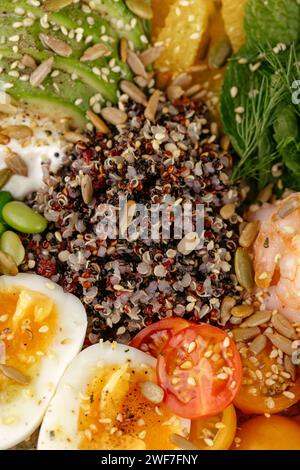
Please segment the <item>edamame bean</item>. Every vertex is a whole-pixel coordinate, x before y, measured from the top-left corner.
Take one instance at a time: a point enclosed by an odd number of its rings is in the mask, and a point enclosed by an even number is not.
[[[5,222],[11,227],[16,230],[28,234],[36,234],[41,233],[45,230],[47,226],[47,222],[45,218],[40,214],[34,211],[24,203],[19,201],[13,201],[8,203],[4,206],[2,214]]]
[[[0,191],[0,222],[2,222],[3,224],[4,220],[2,214],[3,209],[5,205],[13,200],[11,193],[7,191]]]
[[[25,257],[25,250],[21,241],[18,235],[11,231],[7,231],[2,234],[0,241],[0,250],[11,256],[18,267],[23,261]]]

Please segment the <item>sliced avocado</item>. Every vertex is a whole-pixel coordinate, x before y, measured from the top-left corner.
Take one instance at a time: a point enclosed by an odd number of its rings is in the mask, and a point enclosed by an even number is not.
[[[133,14],[127,7],[123,0],[94,0],[95,7],[100,13],[104,14],[111,25],[118,33],[120,37],[124,37],[131,41],[136,49],[141,50],[145,49],[147,45],[147,33],[144,28],[143,21]],[[85,3],[89,3],[86,0]]]

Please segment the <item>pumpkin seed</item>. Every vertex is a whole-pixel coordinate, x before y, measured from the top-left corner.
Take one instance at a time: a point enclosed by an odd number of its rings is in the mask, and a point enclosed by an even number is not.
[[[232,49],[231,44],[228,38],[224,38],[218,42],[212,47],[210,48],[208,56],[208,63],[210,68],[214,68],[216,69],[220,68],[225,65],[225,64],[232,53]]]
[[[20,155],[14,152],[10,151],[9,150],[4,159],[7,166],[12,172],[13,174],[22,176],[27,177],[28,175],[28,169],[27,165]]]
[[[128,52],[128,42],[126,38],[121,38],[120,45],[120,57],[122,62],[125,63],[127,62]]]
[[[225,326],[231,315],[231,311],[234,306],[235,306],[236,302],[236,301],[233,297],[225,296],[222,302],[221,307],[220,315],[221,325]]]
[[[113,107],[106,107],[101,110],[102,117],[108,122],[116,126],[124,124],[127,121],[128,117],[126,113],[125,112]]]
[[[241,324],[241,327],[252,327],[259,326],[263,324],[268,322],[271,318],[272,314],[270,311],[258,311],[252,315],[246,320]]]
[[[98,131],[104,134],[106,134],[110,133],[110,130],[101,118],[91,111],[87,111],[87,117]]]
[[[139,55],[140,59],[144,65],[146,67],[154,63],[160,56],[164,50],[166,48],[163,46],[159,46],[155,47],[151,47],[146,50]]]
[[[73,0],[46,0],[42,6],[43,9],[47,11],[54,12],[58,11],[63,8],[73,3]]]
[[[25,250],[20,238],[16,233],[8,230],[2,234],[0,241],[0,249],[5,253],[11,256],[17,266],[21,265],[25,257]]]
[[[280,333],[287,338],[292,339],[297,339],[297,335],[295,330],[291,324],[284,316],[279,313],[276,314],[272,316],[272,324],[275,329]]]
[[[86,205],[90,204],[93,198],[93,186],[91,178],[88,174],[86,174],[82,176],[81,181],[81,191],[83,200]]]
[[[160,98],[160,94],[161,94],[159,90],[155,90],[151,96],[146,107],[144,115],[145,115],[146,119],[148,119],[152,122],[155,122],[155,118],[157,111],[159,103]]]
[[[236,306],[231,310],[231,315],[238,318],[246,318],[253,314],[254,310],[253,306],[245,304],[240,305]]]
[[[244,248],[249,248],[254,242],[257,236],[259,229],[259,222],[255,221],[257,222],[251,222],[247,224],[246,225],[243,229],[241,234],[239,238],[239,244]]]
[[[64,57],[69,57],[72,53],[73,52],[71,47],[66,42],[52,36],[42,33],[39,36],[40,40],[45,47],[51,50],[57,54],[58,55]]]
[[[129,49],[127,55],[127,62],[129,66],[134,73],[136,75],[140,76],[144,78],[148,78],[148,76],[144,65],[140,58],[133,51]]]
[[[170,440],[174,445],[182,450],[199,450],[199,448],[197,447],[191,442],[178,434],[175,433],[170,435]]]
[[[54,61],[53,57],[50,58],[42,62],[32,73],[30,77],[30,83],[32,87],[37,87],[43,83],[47,76],[51,73]]]
[[[291,359],[288,355],[284,355],[284,367],[286,371],[287,372],[291,375],[291,379],[294,381],[296,378],[296,368],[294,364],[293,364]]]
[[[99,43],[87,49],[81,57],[80,60],[81,62],[92,61],[97,60],[97,59],[111,55],[111,51],[103,44]]]
[[[254,284],[254,276],[252,262],[248,253],[244,248],[237,248],[235,255],[235,271],[239,284],[243,287],[249,291],[253,288]]]
[[[11,256],[1,251],[0,252],[0,273],[2,274],[14,276],[18,274],[18,269],[15,262],[14,261]]]
[[[7,366],[3,364],[0,364],[0,371],[3,375],[17,383],[23,385],[28,385],[30,381],[29,378],[16,368]]]
[[[237,327],[232,330],[235,341],[247,341],[253,338],[254,338],[260,334],[260,329],[257,327],[245,328]]]
[[[255,338],[249,346],[250,351],[251,351],[256,355],[260,354],[265,348],[267,344],[267,339],[264,335],[260,334]]]
[[[153,17],[153,12],[151,6],[146,1],[142,0],[125,0],[125,2],[129,10],[137,16],[145,20],[151,20]]]
[[[128,81],[124,80],[122,80],[120,84],[120,86],[121,90],[137,103],[142,104],[145,106],[147,105],[147,99],[145,94],[136,86],[132,83]]]
[[[12,176],[13,174],[12,170],[8,168],[5,168],[0,170],[0,189],[1,189],[5,186]]]
[[[152,403],[157,404],[161,403],[163,400],[164,396],[164,392],[162,388],[153,382],[150,381],[140,382],[139,386],[142,394],[146,399]]]
[[[12,125],[1,129],[0,132],[11,138],[18,139],[16,140],[21,140],[29,138],[33,136],[33,132],[31,128],[25,125]]]
[[[292,347],[292,343],[290,340],[283,336],[277,333],[274,334],[270,333],[264,333],[267,337],[275,347],[279,349],[283,352],[289,356],[293,356],[292,355],[294,351]]]

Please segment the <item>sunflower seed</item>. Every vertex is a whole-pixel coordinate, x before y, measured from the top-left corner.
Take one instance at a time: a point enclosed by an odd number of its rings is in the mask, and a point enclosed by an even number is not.
[[[22,372],[17,369],[16,368],[7,366],[3,364],[0,364],[0,371],[3,375],[17,383],[23,385],[28,385],[30,381],[28,377],[23,374]]]
[[[267,337],[275,347],[279,349],[283,352],[289,356],[292,356],[293,352],[292,343],[290,340],[283,336],[277,333],[274,334],[270,333],[264,333]]]
[[[106,107],[101,110],[102,117],[108,122],[116,126],[124,124],[127,121],[128,117],[126,113],[122,111],[117,108],[111,107]]]
[[[144,65],[146,67],[155,62],[160,56],[164,50],[165,49],[164,46],[160,46],[156,47],[151,47],[146,50],[139,55],[140,59]]]
[[[127,62],[129,66],[136,76],[137,75],[142,76],[142,77],[147,78],[148,78],[147,72],[146,72],[144,64],[135,52],[129,49],[127,55]]]
[[[175,433],[170,435],[170,441],[177,447],[182,450],[198,450],[200,449],[191,442],[185,438],[178,434]]]
[[[85,50],[84,54],[81,56],[80,61],[82,62],[89,61],[93,61],[98,59],[104,57],[111,55],[111,51],[103,44],[99,43]]]
[[[291,375],[291,379],[294,381],[296,378],[296,368],[294,364],[292,362],[291,358],[287,355],[285,355],[284,358],[284,367],[286,371],[287,372]]]
[[[251,351],[256,355],[260,354],[265,348],[267,344],[267,338],[263,335],[261,334],[255,338],[249,346],[250,351]]]
[[[6,154],[5,158],[5,162],[8,168],[11,170],[13,174],[22,176],[27,177],[28,175],[28,167],[24,160],[22,159],[20,155],[14,152],[10,151]]]
[[[169,100],[172,101],[173,101],[180,98],[184,94],[184,90],[179,86],[176,86],[172,85],[167,88],[167,95]]]
[[[126,5],[130,11],[140,18],[144,19],[145,20],[151,20],[153,17],[153,12],[151,6],[144,0],[125,0]]]
[[[12,170],[8,168],[5,168],[0,170],[0,189],[1,189],[5,186],[12,176],[13,174]]]
[[[42,62],[32,73],[30,77],[30,82],[31,86],[36,87],[37,87],[43,83],[47,76],[51,73],[54,61],[53,57],[50,58]]]
[[[144,93],[136,86],[132,83],[125,80],[121,80],[120,86],[121,90],[125,93],[132,99],[136,102],[145,106],[147,105],[147,99]]]
[[[21,140],[29,138],[33,136],[33,132],[32,129],[25,125],[12,125],[4,128],[0,129],[0,133],[4,134],[10,138],[14,138],[18,140]]]
[[[259,229],[259,222],[255,221],[257,222],[251,222],[246,225],[243,229],[239,239],[239,244],[244,248],[249,248],[254,242],[257,236]]]
[[[192,76],[188,74],[185,72],[184,72],[180,74],[172,81],[171,86],[178,86],[184,89],[186,89],[191,85],[192,81]]]
[[[160,98],[160,94],[161,94],[159,90],[155,90],[151,96],[146,107],[144,115],[145,115],[146,119],[148,119],[152,122],[155,122],[155,118],[157,111],[159,103]]]
[[[82,176],[81,181],[81,191],[83,200],[86,205],[90,204],[93,198],[93,186],[91,178],[88,174],[86,174]]]
[[[37,65],[35,61],[30,55],[26,54],[25,54],[21,60],[21,64],[25,66],[26,67],[33,69],[33,70],[36,69]]]
[[[250,291],[253,287],[254,283],[254,276],[252,262],[248,253],[244,248],[239,248],[236,250],[234,264],[235,262],[235,271],[239,284],[246,289]]]
[[[265,187],[258,195],[257,200],[262,203],[265,203],[269,201],[272,195],[273,188],[273,184],[270,183],[270,184]]]
[[[278,211],[278,216],[282,219],[286,218],[288,216],[295,211],[300,208],[300,199],[296,198],[291,198],[290,200],[285,203],[284,204]]]
[[[297,339],[297,335],[295,330],[291,324],[284,316],[279,313],[276,314],[272,316],[272,324],[275,329],[280,333],[287,338],[292,339]]]
[[[1,251],[0,252],[0,273],[7,275],[9,275],[14,276],[18,274],[18,269],[14,261],[11,256]]]
[[[150,81],[149,76],[147,79],[141,76],[136,76],[134,77],[134,81],[138,86],[138,87],[142,89],[147,87],[148,86]]]
[[[271,318],[272,314],[270,311],[258,311],[252,315],[240,325],[242,328],[259,326],[263,324],[268,322]]]
[[[120,57],[122,62],[125,63],[127,62],[128,52],[128,42],[126,38],[121,38],[120,43]]]
[[[140,382],[139,386],[142,394],[146,399],[152,403],[157,404],[161,403],[163,400],[164,396],[164,392],[162,388],[153,382],[150,381]]]
[[[246,318],[253,314],[254,310],[255,309],[251,306],[246,304],[242,304],[244,305],[239,305],[232,308],[231,313],[234,317],[241,318]]]
[[[53,12],[58,11],[63,8],[73,3],[73,0],[46,0],[42,6],[43,9],[47,11]]]
[[[70,131],[66,132],[64,136],[67,141],[71,143],[76,143],[80,141],[84,142],[88,142],[88,138],[85,136],[76,132],[75,132]]]
[[[234,306],[235,306],[236,302],[236,301],[233,297],[225,296],[223,300],[221,305],[221,309],[220,314],[221,325],[225,326],[231,315],[231,311]]]
[[[72,53],[73,52],[71,47],[65,42],[59,39],[43,33],[42,32],[39,36],[39,37],[43,45],[49,49],[53,51],[60,56],[65,57],[69,57]]]
[[[220,210],[220,214],[223,219],[226,220],[230,219],[234,213],[236,208],[235,204],[231,203],[223,206]]]
[[[260,334],[260,329],[257,327],[246,328],[242,328],[238,327],[239,328],[234,328],[232,331],[235,341],[247,341],[253,338],[254,338]]]
[[[186,97],[191,97],[195,95],[197,93],[202,89],[202,85],[198,84],[195,84],[187,89],[184,94],[185,94]]]
[[[110,133],[110,130],[106,125],[102,119],[93,112],[91,111],[87,111],[87,117],[98,131],[104,134],[106,134]]]

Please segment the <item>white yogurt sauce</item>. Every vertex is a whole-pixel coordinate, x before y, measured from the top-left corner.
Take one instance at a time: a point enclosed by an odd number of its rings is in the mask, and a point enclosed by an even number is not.
[[[28,167],[28,176],[25,177],[17,175],[13,175],[8,183],[1,189],[11,192],[14,198],[20,200],[25,198],[28,194],[41,188],[43,184],[43,177],[42,162],[49,161],[51,171],[57,171],[61,164],[66,151],[69,145],[63,138],[63,134],[56,128],[54,123],[47,118],[29,116],[21,112],[13,116],[9,115],[0,120],[0,127],[4,128],[11,125],[25,125],[31,128],[33,132],[33,136],[23,141],[12,138],[10,142],[6,145],[0,145],[0,169],[5,168],[5,157],[8,149],[20,155]]]

